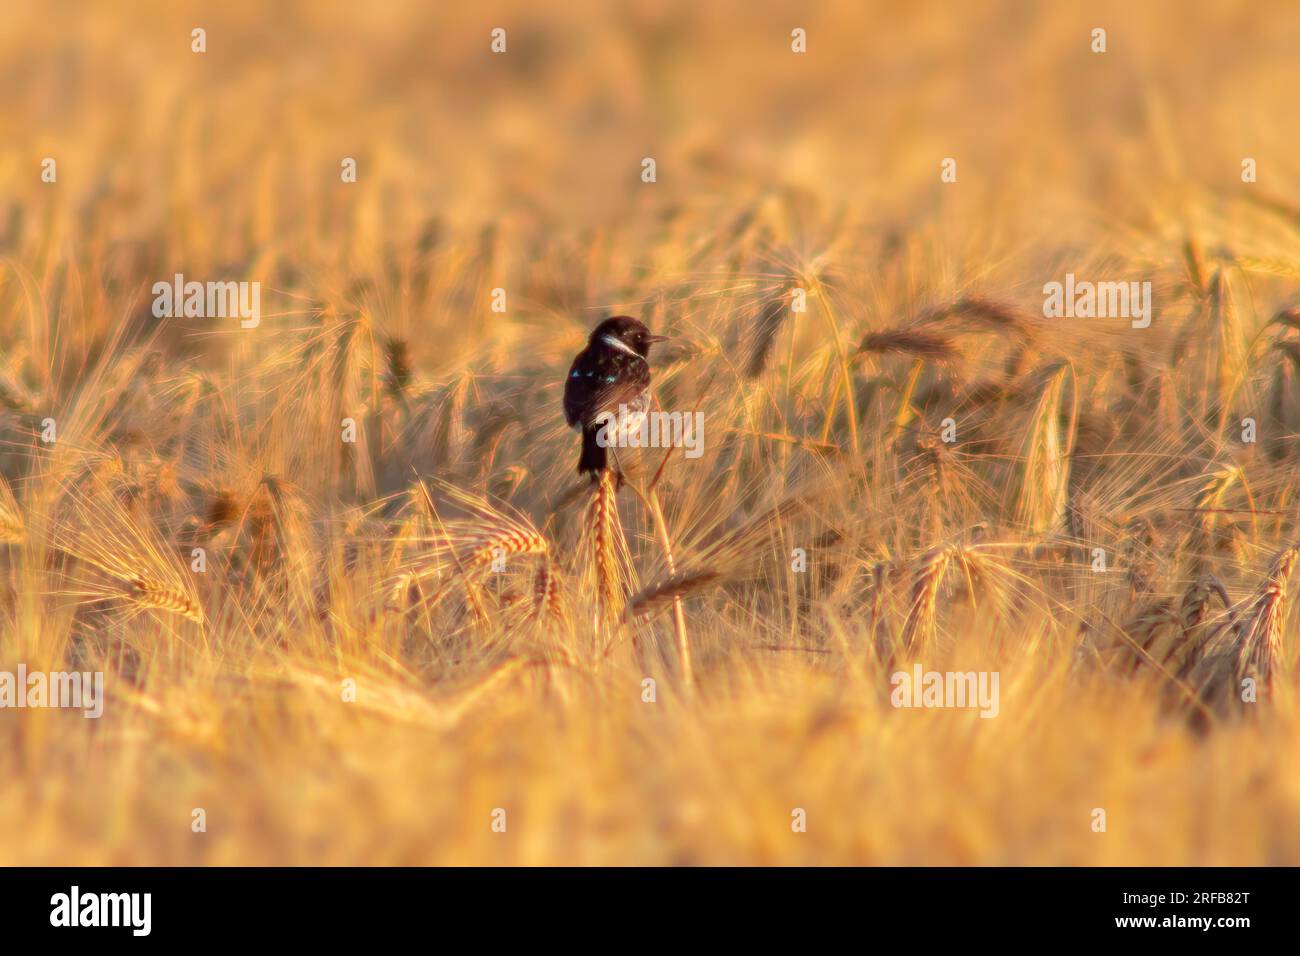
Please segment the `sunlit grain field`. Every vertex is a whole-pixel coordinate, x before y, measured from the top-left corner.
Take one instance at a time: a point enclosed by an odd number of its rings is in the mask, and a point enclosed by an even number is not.
[[[1300,110],[1300,13],[1289,2],[733,4],[385,3],[8,3],[0,19],[0,590],[0,672],[102,672],[103,716],[56,708],[0,708],[0,864],[1300,864],[1295,549],[1300,543]],[[627,454],[621,489],[580,479],[560,406],[565,374],[593,325],[612,314],[631,314],[672,339],[651,353],[657,405],[704,416],[702,455],[650,448]],[[926,671],[998,674],[997,711],[892,706],[893,674]],[[1150,283],[1150,318],[1045,315],[1045,284],[1078,280]],[[259,318],[157,315],[154,286],[186,280],[260,283]]]

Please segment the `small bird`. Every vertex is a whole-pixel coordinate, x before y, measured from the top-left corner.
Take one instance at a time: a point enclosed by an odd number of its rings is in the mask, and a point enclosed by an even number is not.
[[[650,407],[650,369],[647,360],[651,344],[666,340],[665,336],[653,335],[643,323],[632,317],[617,316],[603,320],[591,333],[586,347],[576,355],[565,382],[564,409],[567,424],[582,433],[582,448],[578,464],[578,473],[590,473],[595,481],[607,466],[607,449],[597,441],[606,414],[618,416],[621,406],[626,406],[627,414],[618,424],[622,433],[636,432]]]

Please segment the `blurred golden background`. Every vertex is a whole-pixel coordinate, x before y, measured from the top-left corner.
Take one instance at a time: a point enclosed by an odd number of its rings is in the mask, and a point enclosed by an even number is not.
[[[0,711],[0,864],[1248,864],[1300,862],[1295,614],[1274,558],[1295,543],[1296,323],[1286,318],[1300,288],[1300,9],[1278,2],[473,3],[7,2],[0,20],[0,470],[13,490],[0,618],[0,666],[104,669],[110,695],[101,721],[53,711]],[[709,542],[734,531],[720,586],[685,600],[695,678],[685,673],[668,615],[593,643],[574,437],[560,421],[559,389],[570,359],[599,317],[622,310],[675,337],[654,362],[661,402],[707,410],[710,450],[698,468],[675,457],[660,489],[678,563],[722,561]],[[377,598],[421,560],[455,580],[418,479],[492,497],[457,533],[520,519],[564,579],[550,630],[518,616],[543,578],[515,577],[393,615]],[[1262,719],[1194,725],[1197,661],[1217,625],[1279,647],[1277,699]],[[927,666],[1000,670],[1000,716],[891,710],[889,669],[919,652]],[[1041,287],[1068,272],[1154,282],[1158,318],[1149,331],[1103,321],[1044,322]],[[262,283],[262,325],[153,318],[150,287],[177,274]],[[621,493],[635,594],[669,571],[648,504]],[[994,302],[1002,330],[916,324],[952,302]],[[828,496],[767,525],[765,507],[817,479]],[[1179,619],[1211,574],[1237,609]],[[974,440],[950,460],[931,440],[949,413]],[[1107,548],[1116,573],[1099,581],[1070,549]],[[811,290],[808,315],[775,320],[792,287]],[[1262,421],[1260,450],[1232,443],[1244,415]],[[784,555],[809,546],[817,572],[796,580]],[[1180,626],[1162,669],[1130,649],[1160,645]],[[340,417],[362,423],[358,449],[339,451]],[[198,544],[211,553],[212,573],[185,572]],[[1278,615],[1267,633],[1253,602],[1264,592]],[[176,587],[144,587],[128,560]],[[489,829],[494,807],[511,813],[506,835]],[[37,438],[47,416],[59,423],[55,446]],[[808,810],[807,833],[791,832],[794,807]]]

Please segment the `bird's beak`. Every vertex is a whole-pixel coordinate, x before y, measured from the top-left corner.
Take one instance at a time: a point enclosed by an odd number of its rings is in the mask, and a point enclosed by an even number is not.
[[[647,337],[647,341],[652,344],[662,342],[671,341],[671,336],[649,334]]]

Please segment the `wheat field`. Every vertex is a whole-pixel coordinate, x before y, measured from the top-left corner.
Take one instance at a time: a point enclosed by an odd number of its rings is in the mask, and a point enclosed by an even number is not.
[[[1300,729],[1294,565],[1300,540],[1300,154],[1296,147],[1300,14],[1290,2],[690,3],[80,3],[18,1],[0,15],[0,670],[103,672],[103,716],[55,708],[0,709],[0,865],[1300,864]],[[659,407],[703,414],[703,451],[629,449],[623,483],[581,481],[560,404],[568,364],[600,318],[629,313],[672,339],[650,355]],[[923,669],[999,675],[998,714],[892,706],[892,674]],[[1044,285],[1067,276],[1151,284],[1152,319],[1044,316]],[[198,281],[260,282],[260,318],[156,316],[154,286],[179,274]]]

